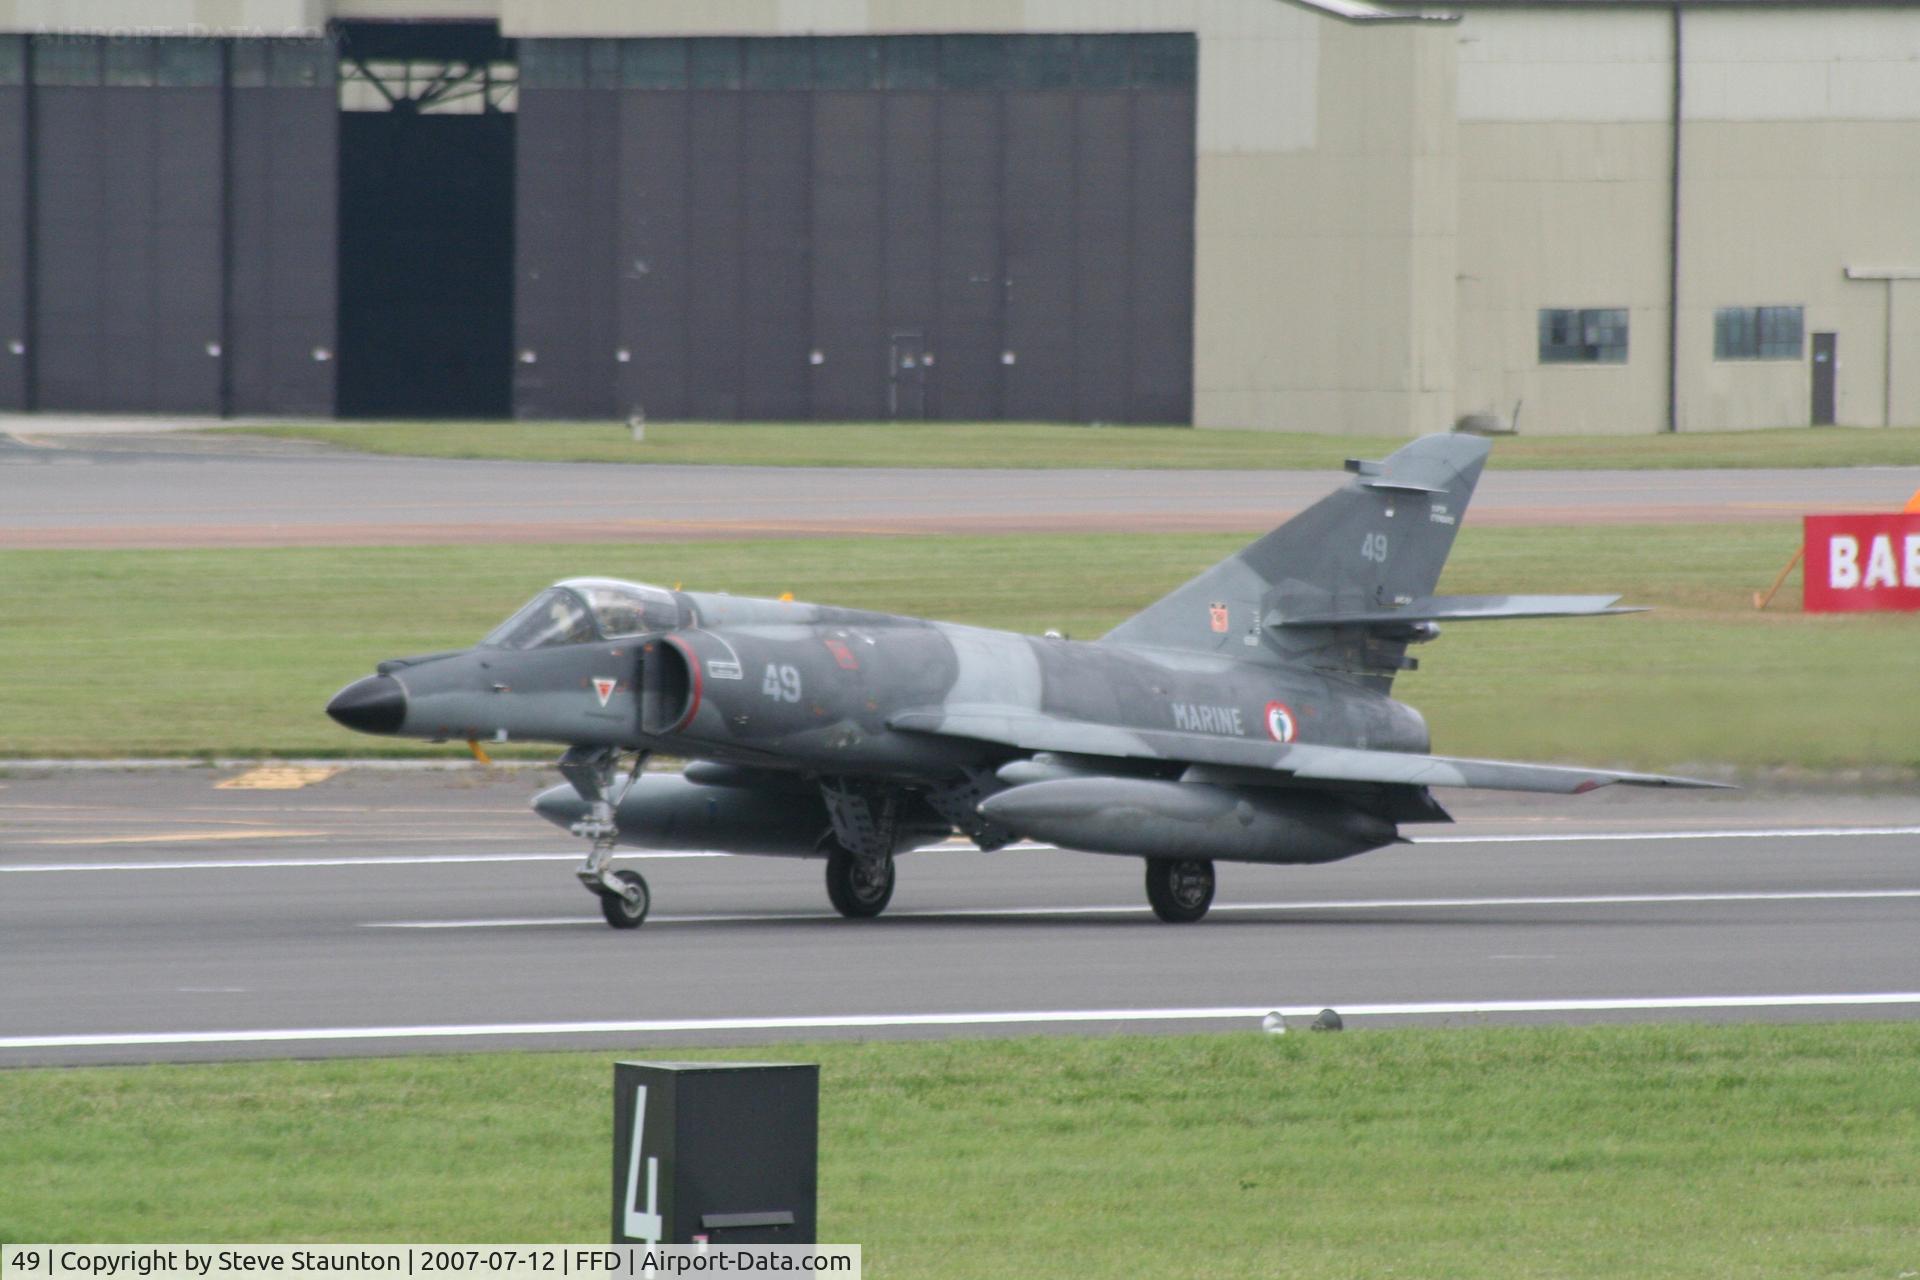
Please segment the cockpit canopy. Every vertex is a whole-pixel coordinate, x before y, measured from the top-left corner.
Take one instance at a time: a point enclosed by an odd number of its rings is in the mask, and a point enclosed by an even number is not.
[[[681,608],[673,593],[658,587],[606,579],[584,578],[565,580],[539,594],[481,641],[482,646],[523,650],[591,642],[675,629],[682,624]]]

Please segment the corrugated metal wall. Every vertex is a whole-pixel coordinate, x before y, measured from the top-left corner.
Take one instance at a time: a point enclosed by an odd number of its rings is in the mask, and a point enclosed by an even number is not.
[[[34,352],[38,405],[85,411],[140,410],[212,415],[220,410],[222,227],[220,47],[212,42],[40,37],[33,50],[34,265]]]
[[[1191,35],[521,41],[515,408],[522,417],[605,417],[641,408],[652,417],[824,419],[907,417],[1185,422],[1191,413],[1195,41]]]
[[[230,242],[229,307],[230,413],[331,415],[335,405],[338,138],[337,63],[330,41],[242,41],[230,46],[229,139]]]
[[[613,388],[616,280],[624,259],[615,252],[615,190],[623,178],[619,143],[622,101],[615,94],[574,92],[527,95],[523,86],[516,117],[514,339],[515,344],[514,411],[521,417],[607,417],[619,412]],[[546,341],[549,334],[566,334],[565,341]]]
[[[0,278],[0,323],[24,316],[26,369],[0,376],[0,395],[23,407],[88,412],[331,412],[331,371],[317,379],[296,359],[332,342],[333,57],[327,42],[260,42],[49,35],[19,40],[17,56],[0,53],[0,95],[13,94],[14,110],[0,102]],[[290,83],[249,85],[239,70],[256,51],[263,66],[279,56],[269,46],[287,51]],[[8,65],[25,67],[27,85],[6,85]],[[229,49],[239,50],[233,91],[228,82]],[[30,191],[31,209],[13,195]]]

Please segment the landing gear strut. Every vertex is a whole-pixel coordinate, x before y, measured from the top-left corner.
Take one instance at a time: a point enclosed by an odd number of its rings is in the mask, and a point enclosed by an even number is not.
[[[1145,880],[1147,897],[1153,912],[1160,920],[1170,923],[1186,923],[1198,921],[1207,913],[1215,893],[1215,875],[1212,861],[1201,859],[1147,858]]]
[[[586,748],[570,747],[559,763],[559,771],[590,806],[589,814],[570,826],[571,833],[590,842],[590,851],[575,873],[586,888],[600,898],[604,917],[610,926],[621,929],[637,928],[644,922],[650,907],[650,891],[641,873],[628,869],[611,871],[610,863],[617,833],[615,811],[640,777],[649,752],[635,751],[630,771],[615,791],[615,770],[621,754],[608,747]]]

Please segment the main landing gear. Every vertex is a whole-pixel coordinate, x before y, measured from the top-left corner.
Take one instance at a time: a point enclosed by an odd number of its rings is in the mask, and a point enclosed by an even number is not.
[[[1145,877],[1146,894],[1153,912],[1160,920],[1170,923],[1188,923],[1200,920],[1208,911],[1215,893],[1215,875],[1212,861],[1203,859],[1147,858]]]
[[[825,876],[826,887],[831,904],[844,918],[863,919],[879,916],[890,902],[895,882],[895,863],[891,855],[865,858],[858,857],[843,847],[838,840],[830,837],[826,847],[828,855]]]
[[[895,881],[893,850],[897,847],[900,825],[901,796],[897,790],[847,779],[822,779],[821,794],[833,826],[819,848],[828,856],[825,879],[830,902],[844,918],[867,919],[880,915],[891,900]]]
[[[650,908],[650,891],[642,874],[630,869],[610,870],[610,862],[617,832],[614,813],[641,775],[649,752],[635,751],[631,768],[616,790],[616,769],[620,754],[610,748],[571,747],[559,762],[559,771],[590,806],[588,814],[570,826],[571,834],[590,841],[590,852],[575,873],[587,889],[599,898],[606,923],[617,929],[633,929],[643,924]]]

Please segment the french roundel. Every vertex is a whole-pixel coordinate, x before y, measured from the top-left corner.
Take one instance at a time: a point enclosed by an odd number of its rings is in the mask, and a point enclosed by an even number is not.
[[[1272,739],[1283,743],[1290,742],[1294,739],[1296,731],[1296,722],[1293,712],[1282,702],[1274,701],[1267,704],[1265,709],[1266,729]]]

